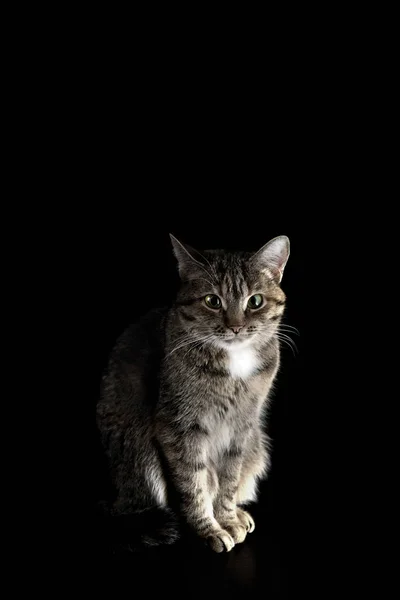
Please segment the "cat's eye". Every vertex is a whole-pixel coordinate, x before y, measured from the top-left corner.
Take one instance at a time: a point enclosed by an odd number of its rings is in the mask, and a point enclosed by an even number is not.
[[[262,303],[263,303],[263,299],[262,295],[259,294],[255,294],[249,298],[247,306],[251,309],[254,310],[261,307]]]
[[[220,298],[216,295],[210,294],[205,297],[204,300],[207,306],[215,310],[221,308],[221,303],[222,305]]]

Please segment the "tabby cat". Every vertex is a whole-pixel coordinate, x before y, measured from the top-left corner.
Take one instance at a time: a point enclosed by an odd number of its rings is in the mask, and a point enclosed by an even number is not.
[[[146,514],[150,509],[172,515],[178,514],[188,528],[204,539],[215,552],[229,551],[255,529],[254,519],[243,507],[257,498],[257,482],[267,474],[270,462],[267,437],[263,424],[270,391],[279,366],[279,324],[285,307],[285,296],[280,284],[289,253],[289,239],[285,236],[276,237],[255,253],[208,250],[200,253],[170,236],[180,275],[180,287],[172,307],[152,311],[122,334],[111,354],[102,387],[97,413],[97,421],[117,495],[112,505],[111,515]],[[172,524],[159,529],[159,540],[146,533],[140,537],[144,545],[175,542],[179,535],[179,528]]]

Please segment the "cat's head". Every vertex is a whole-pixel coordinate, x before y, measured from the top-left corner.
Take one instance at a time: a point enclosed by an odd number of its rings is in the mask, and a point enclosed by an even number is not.
[[[218,347],[227,349],[257,343],[272,337],[277,330],[285,306],[285,295],[280,286],[283,273],[290,251],[289,239],[285,236],[276,237],[265,245],[256,253],[241,252],[231,253],[219,250],[208,250],[200,252],[180,242],[171,234],[172,244],[177,261],[181,283],[177,299],[177,309],[191,337],[199,343],[212,343]]]

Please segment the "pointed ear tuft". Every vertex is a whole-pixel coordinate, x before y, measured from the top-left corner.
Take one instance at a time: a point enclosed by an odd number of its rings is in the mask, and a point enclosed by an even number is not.
[[[198,251],[186,244],[181,243],[180,241],[171,234],[169,234],[171,239],[174,254],[178,263],[179,276],[183,279],[188,279],[190,275],[198,272],[199,268],[204,267],[204,259]]]
[[[257,265],[260,270],[266,270],[270,271],[275,280],[278,284],[282,280],[283,272],[290,254],[290,242],[288,236],[278,236],[270,241],[259,250],[251,259],[252,262]]]

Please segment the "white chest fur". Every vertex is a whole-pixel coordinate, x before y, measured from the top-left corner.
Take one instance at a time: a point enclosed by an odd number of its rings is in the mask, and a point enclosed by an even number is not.
[[[234,378],[240,378],[244,379],[248,377],[258,368],[259,360],[255,351],[252,347],[239,347],[227,350],[230,374]]]

